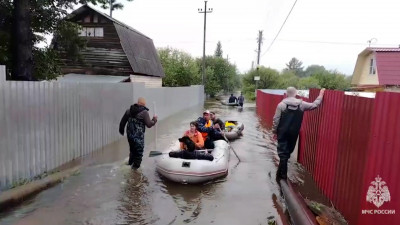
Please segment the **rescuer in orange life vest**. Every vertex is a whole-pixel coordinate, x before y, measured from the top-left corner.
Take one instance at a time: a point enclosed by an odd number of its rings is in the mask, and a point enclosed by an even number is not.
[[[200,133],[202,134],[204,142],[204,148],[209,149],[215,148],[214,147],[213,140],[208,137],[208,133],[213,132],[213,123],[211,119],[210,118],[210,112],[209,110],[205,110],[203,113],[203,117],[199,117],[197,120],[198,126],[197,128]]]
[[[288,160],[295,147],[297,139],[300,129],[303,117],[303,112],[315,109],[319,106],[323,98],[324,93],[325,89],[321,89],[319,95],[313,103],[306,102],[301,99],[296,99],[297,91],[294,87],[287,87],[287,97],[280,102],[276,108],[276,112],[273,118],[273,124],[272,131],[274,134],[274,139],[278,138],[277,139],[278,143],[277,150],[280,160],[276,176],[276,180],[283,179],[287,179],[287,166]]]

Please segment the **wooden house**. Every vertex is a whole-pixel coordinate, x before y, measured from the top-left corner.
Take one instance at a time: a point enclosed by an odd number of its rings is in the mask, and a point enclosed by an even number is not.
[[[67,16],[66,20],[79,24],[82,28],[79,35],[87,39],[87,47],[81,51],[82,61],[76,62],[68,59],[65,53],[62,59],[61,66],[63,75],[71,73],[78,74],[101,75],[128,76],[132,82],[143,82],[148,86],[158,87],[162,85],[162,79],[165,75],[158,55],[152,39],[142,33],[123,23],[87,5],[84,5]]]

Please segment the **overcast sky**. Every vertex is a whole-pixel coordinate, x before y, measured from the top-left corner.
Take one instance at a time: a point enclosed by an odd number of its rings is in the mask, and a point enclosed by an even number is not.
[[[213,8],[213,12],[207,15],[206,55],[210,55],[214,53],[217,41],[221,41],[225,59],[229,55],[229,60],[237,65],[240,72],[245,72],[251,68],[252,61],[256,62],[257,37],[259,30],[263,30],[264,35],[262,49],[261,65],[281,70],[291,58],[295,57],[302,61],[304,66],[315,64],[322,65],[331,70],[335,69],[349,75],[353,73],[354,67],[358,54],[368,46],[367,40],[373,39],[371,46],[378,47],[398,47],[400,43],[400,0],[337,0],[333,1],[309,0],[298,0],[293,10],[275,43],[270,47],[272,41],[278,32],[293,5],[296,0],[208,0],[208,8]],[[201,57],[203,49],[203,26],[204,16],[198,12],[198,8],[204,8],[204,1],[198,0],[136,0],[132,2],[120,1],[125,5],[124,10],[113,11],[113,17],[129,25],[152,38],[157,47],[173,47],[187,52],[196,57]]]

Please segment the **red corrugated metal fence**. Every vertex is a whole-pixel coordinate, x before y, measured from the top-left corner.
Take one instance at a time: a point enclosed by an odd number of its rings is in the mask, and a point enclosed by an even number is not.
[[[378,93],[376,97],[372,118],[372,124],[369,138],[369,142],[366,160],[365,170],[363,184],[361,194],[361,209],[358,213],[359,217],[358,224],[400,224],[400,93]],[[375,186],[371,182],[375,181],[380,189],[371,193],[379,199],[386,193],[390,199],[388,202],[384,201],[382,205],[370,203],[366,201],[368,189]],[[362,215],[362,210],[372,210],[372,214],[367,213]]]
[[[374,103],[374,99],[364,98],[352,96],[344,96],[342,112],[341,130],[339,136],[339,143],[337,151],[336,173],[334,183],[334,193],[332,200],[337,208],[341,211],[350,224],[357,224],[358,213],[360,208],[360,203],[363,177],[364,169],[365,169],[366,151],[368,144],[369,133],[371,128],[371,121]]]
[[[399,93],[377,93],[376,99],[344,95],[341,91],[326,91],[322,105],[319,109],[305,113],[302,128],[300,133],[299,160],[312,175],[324,194],[331,199],[334,204],[351,224],[363,225],[374,224],[395,224],[397,220],[400,224],[400,97]],[[257,99],[257,111],[261,118],[268,124],[272,124],[272,118],[275,112],[276,106],[283,97],[258,91]],[[380,183],[382,188],[386,186],[390,193],[390,201],[382,204],[367,202],[367,193],[372,181],[379,181],[378,175],[386,184]],[[319,95],[319,90],[313,89],[310,93],[309,100],[313,100]],[[382,189],[374,193],[379,194],[387,189]]]
[[[276,107],[283,98],[283,96],[281,95],[268,94],[263,92],[259,90],[257,90],[257,100],[256,98],[257,112],[258,114],[265,123],[269,129],[270,128],[272,127],[272,119],[275,113]]]

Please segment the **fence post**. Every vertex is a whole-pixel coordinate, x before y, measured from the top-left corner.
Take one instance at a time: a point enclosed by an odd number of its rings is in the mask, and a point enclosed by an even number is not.
[[[0,83],[2,83],[6,81],[6,66],[2,65],[0,65]]]

